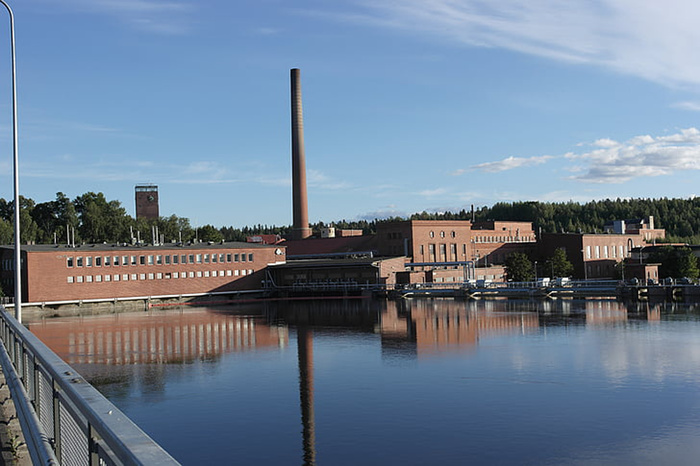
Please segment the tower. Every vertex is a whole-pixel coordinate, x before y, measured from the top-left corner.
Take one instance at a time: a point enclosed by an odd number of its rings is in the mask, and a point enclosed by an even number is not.
[[[300,74],[300,69],[295,68],[290,71],[291,83],[291,109],[292,143],[292,164],[293,218],[292,235],[293,239],[304,239],[312,235],[309,227],[308,216],[307,194],[303,126],[303,119]]]
[[[159,215],[159,210],[158,187],[155,185],[136,185],[135,190],[136,218],[158,219]]]

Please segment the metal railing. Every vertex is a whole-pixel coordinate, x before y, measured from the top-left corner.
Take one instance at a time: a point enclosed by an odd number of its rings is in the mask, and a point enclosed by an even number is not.
[[[179,463],[28,330],[15,319],[0,305],[0,361],[33,464],[90,465],[175,465]]]

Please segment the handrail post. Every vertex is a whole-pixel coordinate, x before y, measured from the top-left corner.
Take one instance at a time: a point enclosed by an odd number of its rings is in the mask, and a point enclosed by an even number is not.
[[[15,300],[14,304],[15,316],[18,322],[21,322],[22,313],[21,306],[22,297],[21,290],[21,253],[20,222],[19,175],[18,140],[17,117],[16,61],[15,56],[15,46],[14,15],[12,9],[4,0],[0,0],[0,2],[6,9],[9,15],[11,58],[12,103],[13,119],[13,167],[14,189],[14,227],[15,245],[14,249],[15,253]]]

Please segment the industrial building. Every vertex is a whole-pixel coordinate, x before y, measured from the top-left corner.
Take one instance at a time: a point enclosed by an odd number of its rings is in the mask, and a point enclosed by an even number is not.
[[[63,245],[34,245],[22,246],[22,302],[35,303],[109,299],[136,297],[196,295],[240,290],[259,289],[265,277],[265,270],[268,265],[285,262],[285,247],[244,243],[195,243],[191,244],[172,244],[153,246],[131,246],[96,244],[71,247]],[[1,268],[0,275],[5,290],[12,289],[14,281],[14,249],[8,246],[0,247]]]

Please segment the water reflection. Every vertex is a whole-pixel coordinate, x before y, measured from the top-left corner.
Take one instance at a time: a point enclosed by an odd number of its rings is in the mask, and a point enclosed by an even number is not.
[[[283,346],[288,345],[288,332],[285,327],[269,326],[262,313],[256,309],[254,313],[239,310],[236,315],[219,312],[212,312],[206,309],[188,309],[184,310],[115,314],[67,318],[47,319],[27,324],[28,328],[64,360],[70,364],[104,364],[111,365],[185,363],[195,360],[214,360],[225,353]]]
[[[188,436],[200,435],[212,451],[219,435],[221,454],[208,463],[222,464],[231,458],[232,438],[237,438],[235,459],[243,464],[258,463],[274,437],[276,452],[288,447],[293,453],[269,463],[339,464],[434,463],[612,463],[638,457],[636,443],[651,445],[647,431],[671,445],[677,432],[698,431],[700,415],[694,389],[700,382],[699,308],[676,303],[620,302],[610,300],[494,301],[422,300],[383,301],[359,300],[269,303],[246,307],[195,309],[47,320],[29,324],[30,329],[113,400],[133,407],[130,415],[154,411],[158,414],[142,421],[154,424],[161,418],[166,427],[152,427],[154,436],[167,439],[163,445],[185,463],[206,464],[201,452],[191,457],[177,424],[201,421]],[[653,430],[668,425],[669,435]],[[409,364],[388,364],[400,358]],[[369,459],[358,450],[374,452]],[[260,367],[272,368],[261,376]]]

